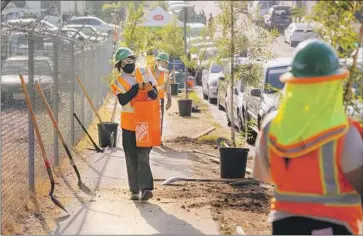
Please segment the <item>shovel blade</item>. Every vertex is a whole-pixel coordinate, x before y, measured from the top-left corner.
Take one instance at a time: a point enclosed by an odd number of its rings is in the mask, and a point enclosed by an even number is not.
[[[50,195],[51,201],[57,206],[63,210],[67,213],[68,213],[68,212],[60,201],[52,195]]]
[[[80,189],[82,191],[88,195],[95,196],[95,193],[82,182],[78,182],[78,186]]]

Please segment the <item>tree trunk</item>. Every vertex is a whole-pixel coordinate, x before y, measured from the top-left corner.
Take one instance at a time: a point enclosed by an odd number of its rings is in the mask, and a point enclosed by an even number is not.
[[[231,96],[230,101],[230,106],[231,108],[229,112],[230,112],[231,124],[231,139],[233,147],[236,147],[235,138],[234,119],[234,113],[233,108],[234,108],[233,104],[234,86],[234,56],[235,52],[234,43],[234,16],[233,12],[234,8],[233,7],[233,1],[230,2],[231,10],[231,78],[230,83],[231,81],[230,92]]]

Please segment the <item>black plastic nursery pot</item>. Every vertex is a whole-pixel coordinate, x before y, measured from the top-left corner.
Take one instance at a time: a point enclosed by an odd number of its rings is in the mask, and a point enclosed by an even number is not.
[[[171,86],[171,95],[176,96],[178,95],[179,91],[179,83],[172,83]]]
[[[112,136],[114,140],[112,147],[116,147],[117,141],[117,133],[119,124],[114,122],[103,122],[105,129],[103,128],[101,123],[97,124],[98,128],[99,146],[101,147],[105,147],[110,146],[111,148],[111,135],[113,131],[113,135]]]
[[[245,148],[235,148],[225,147],[221,147],[219,148],[220,156],[220,177],[223,178],[243,178],[245,177],[247,161],[248,157],[249,149]]]
[[[192,110],[192,100],[190,99],[180,99],[179,101],[178,99],[179,115],[179,116],[183,116],[181,117],[187,116],[191,116]]]

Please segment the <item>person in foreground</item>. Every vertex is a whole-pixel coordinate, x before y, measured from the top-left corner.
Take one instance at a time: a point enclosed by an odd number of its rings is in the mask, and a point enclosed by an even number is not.
[[[299,45],[293,60],[290,72],[281,76],[280,80],[286,83],[280,108],[267,116],[262,123],[261,130],[256,145],[256,156],[254,170],[254,177],[259,180],[275,184],[275,190],[271,205],[269,220],[272,224],[272,235],[307,235],[322,234],[326,235],[341,234],[359,234],[359,229],[362,224],[362,205],[360,196],[363,192],[363,146],[357,123],[347,118],[343,105],[343,80],[349,76],[349,72],[340,66],[336,52],[331,46],[321,40],[307,40]]]
[[[112,87],[113,93],[117,96],[119,101],[122,106],[121,118],[122,140],[126,161],[129,187],[131,192],[131,200],[148,200],[153,197],[152,191],[154,188],[153,181],[153,177],[150,166],[149,157],[152,147],[137,147],[135,130],[136,126],[135,121],[135,116],[137,116],[134,111],[133,104],[137,98],[146,99],[157,99],[158,95],[156,86],[156,82],[152,75],[142,68],[136,68],[135,64],[136,58],[133,52],[128,48],[121,47],[116,51],[115,58],[115,66],[120,73],[119,77],[113,82]]]
[[[163,125],[164,115],[165,93],[167,96],[167,102],[165,108],[167,111],[171,106],[171,92],[169,74],[168,66],[169,62],[169,57],[167,53],[162,52],[157,55],[155,65],[149,68],[151,73],[152,73],[158,84],[157,89],[158,87],[158,93],[161,103],[161,116],[162,114],[161,123],[161,134],[162,136]]]

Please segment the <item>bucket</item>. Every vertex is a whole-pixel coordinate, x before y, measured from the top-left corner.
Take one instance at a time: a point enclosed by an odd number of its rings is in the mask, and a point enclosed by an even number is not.
[[[180,116],[191,116],[192,110],[192,100],[188,99],[180,99],[179,101],[178,99],[179,115]]]
[[[97,124],[98,128],[99,146],[102,147],[108,147],[106,146],[115,147],[116,147],[117,141],[117,133],[119,124],[114,122],[103,122],[105,129],[103,128],[101,123],[99,123]],[[113,143],[113,145],[111,146],[111,140],[110,140],[112,132],[113,132],[113,135],[112,136],[114,140]]]
[[[223,178],[244,178],[245,176],[249,149],[243,148],[229,148],[221,147],[219,148],[220,156],[220,177]]]
[[[176,84],[173,83],[169,85],[171,85],[171,95],[176,96],[178,95],[179,91],[179,83],[174,83]]]
[[[160,100],[158,99],[156,100],[134,101],[135,121],[136,125],[135,131],[136,135],[136,147],[153,147],[161,145],[161,109]]]

